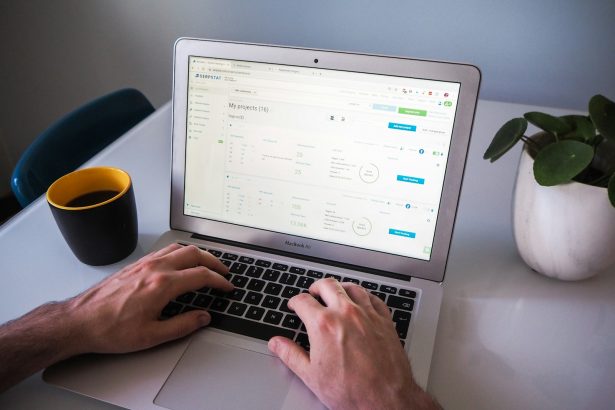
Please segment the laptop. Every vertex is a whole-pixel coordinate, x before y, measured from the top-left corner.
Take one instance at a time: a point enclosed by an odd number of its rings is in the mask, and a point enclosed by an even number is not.
[[[285,335],[309,350],[309,338],[298,317],[285,305],[289,299],[323,276],[357,283],[389,305],[400,340],[411,362],[415,379],[424,389],[427,385],[440,308],[446,266],[480,82],[480,71],[471,65],[311,49],[182,38],[174,46],[173,139],[170,230],[156,243],[156,250],[172,243],[196,245],[220,258],[229,268],[235,291],[227,295],[211,289],[200,289],[179,296],[160,313],[163,319],[191,309],[209,309],[213,324],[189,337],[142,352],[124,355],[89,355],[72,358],[45,371],[46,382],[127,408],[298,409],[323,407],[316,397],[267,349],[267,339],[276,334]]]

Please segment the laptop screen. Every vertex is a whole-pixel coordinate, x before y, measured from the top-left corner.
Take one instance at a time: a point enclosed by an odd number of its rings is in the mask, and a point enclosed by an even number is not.
[[[191,56],[188,62],[188,78],[184,196],[183,210],[185,215],[424,260],[430,259],[460,87],[458,83],[305,67]]]

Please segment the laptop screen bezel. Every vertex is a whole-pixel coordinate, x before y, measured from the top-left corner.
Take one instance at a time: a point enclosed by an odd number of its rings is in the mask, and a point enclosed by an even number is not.
[[[172,130],[173,136],[170,225],[172,229],[185,231],[236,243],[244,243],[271,250],[346,264],[408,277],[417,277],[438,282],[443,281],[454,224],[480,82],[480,70],[470,65],[332,51],[185,38],[181,38],[176,41],[174,49]],[[460,83],[458,102],[435,231],[430,260],[423,260],[301,237],[189,216],[184,214],[184,189],[188,79],[188,61],[190,56],[208,57],[224,59],[319,68],[368,73]]]

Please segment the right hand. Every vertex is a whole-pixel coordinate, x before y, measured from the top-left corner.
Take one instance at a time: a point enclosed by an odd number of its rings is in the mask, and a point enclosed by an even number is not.
[[[398,338],[388,307],[378,298],[356,284],[341,283],[331,278],[316,281],[310,288],[309,293],[298,294],[289,301],[289,307],[294,310],[306,326],[310,343],[310,354],[287,338],[276,336],[269,341],[269,347],[315,394],[330,409],[371,409],[438,408],[434,401],[413,381],[410,364]],[[326,306],[321,305],[314,297],[320,297]]]

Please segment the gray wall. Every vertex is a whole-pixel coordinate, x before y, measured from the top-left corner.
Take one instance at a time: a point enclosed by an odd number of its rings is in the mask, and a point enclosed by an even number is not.
[[[480,98],[567,108],[584,109],[589,96],[599,92],[615,99],[615,0],[525,0],[503,1],[474,0],[410,1],[391,0],[373,1],[209,0],[153,1],[137,0],[0,0],[0,194],[7,192],[10,171],[23,151],[40,131],[61,115],[92,98],[124,86],[140,88],[157,107],[171,97],[172,44],[177,37],[186,36],[323,48],[469,62],[478,65],[484,74]]]

